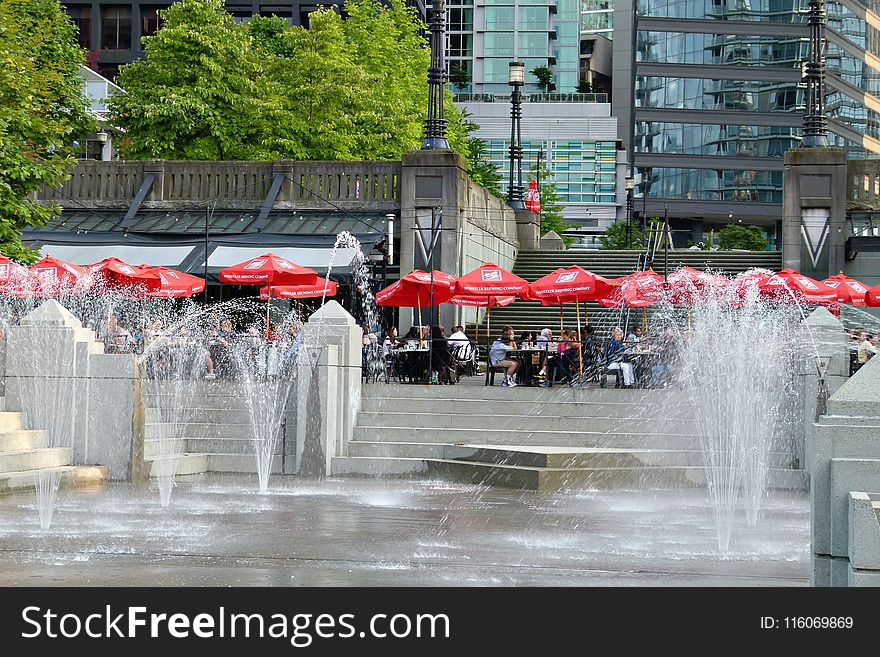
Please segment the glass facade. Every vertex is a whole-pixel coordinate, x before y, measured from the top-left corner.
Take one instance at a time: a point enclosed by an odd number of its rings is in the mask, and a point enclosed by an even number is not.
[[[609,39],[613,39],[613,0],[581,0],[581,32],[584,34],[599,34]]]
[[[526,78],[525,93],[541,91],[530,71],[539,66],[548,66],[553,73],[554,92],[571,93],[576,91],[579,73],[580,0],[449,0],[447,7],[447,66],[466,70],[471,78],[468,85],[455,87],[457,93],[508,93],[508,63],[516,58],[526,62]]]
[[[806,87],[788,74],[772,81],[757,81],[749,71],[772,68],[800,70],[809,56],[808,35],[791,35],[729,34],[725,28],[726,21],[807,25],[808,0],[636,0],[640,17],[705,21],[677,29],[674,20],[662,31],[640,30],[637,34],[637,62],[668,65],[661,75],[636,75],[634,104],[636,108],[635,139],[634,145],[636,165],[647,183],[637,186],[637,196],[647,191],[650,197],[725,201],[782,202],[782,154],[800,144],[802,115],[806,101]],[[828,34],[825,60],[830,82],[827,88],[826,113],[830,121],[829,143],[848,149],[849,157],[875,157],[879,156],[833,133],[835,123],[880,140],[880,115],[867,107],[861,92],[880,98],[880,67],[876,59],[837,43],[841,38],[873,55],[880,53],[880,32],[847,9],[839,0],[826,2]],[[706,168],[665,167],[649,169],[638,167],[639,153],[707,157]],[[749,172],[724,167],[724,157],[758,157],[765,164]],[[748,119],[751,112],[791,115],[790,125],[770,127]],[[640,119],[638,109],[673,110],[662,122]],[[744,112],[740,120],[711,121],[710,111]],[[711,75],[692,67],[725,67],[723,75]],[[674,110],[691,112],[680,120],[674,119]],[[730,67],[742,68],[742,75],[731,76]],[[600,0],[581,0],[585,4],[599,4]],[[859,90],[850,91],[836,79]],[[878,3],[862,1],[867,7]]]
[[[550,172],[563,205],[596,203],[615,204],[616,176],[616,145],[615,141],[565,140],[528,141],[523,140],[523,174],[524,186],[531,177],[530,170],[537,164],[539,152],[544,167]],[[489,140],[486,151],[489,159],[498,166],[503,173],[502,189],[506,189],[509,178],[509,140]]]

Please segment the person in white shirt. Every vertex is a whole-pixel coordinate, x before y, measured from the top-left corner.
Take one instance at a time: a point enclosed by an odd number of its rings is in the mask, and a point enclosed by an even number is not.
[[[464,332],[464,328],[461,326],[452,327],[451,335],[447,339],[447,341],[451,347],[456,346],[459,344],[469,343],[469,339]]]

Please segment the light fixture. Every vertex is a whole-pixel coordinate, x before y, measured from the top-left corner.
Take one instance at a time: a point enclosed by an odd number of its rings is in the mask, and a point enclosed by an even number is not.
[[[630,175],[625,177],[625,186],[627,190],[633,190],[634,188],[634,179],[632,175]]]
[[[525,63],[518,61],[509,62],[509,85],[514,86],[520,86],[524,85],[525,79]]]
[[[102,143],[102,144],[107,142],[109,137],[108,133],[102,130],[97,133],[96,134],[96,138],[98,142]]]

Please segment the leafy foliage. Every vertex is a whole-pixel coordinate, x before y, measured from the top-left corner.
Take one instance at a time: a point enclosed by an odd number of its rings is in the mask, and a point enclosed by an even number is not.
[[[449,81],[455,89],[462,90],[470,84],[471,80],[471,76],[466,67],[456,64],[452,64],[449,69]]]
[[[551,69],[545,65],[534,67],[530,72],[536,79],[539,86],[543,89],[545,93],[550,93],[555,86],[553,80],[553,74]]]
[[[223,0],[180,0],[161,12],[164,23],[154,36],[143,38],[146,59],[123,66],[117,81],[126,91],[110,100],[119,125],[128,133],[123,148],[124,156],[133,159],[151,158],[208,160],[237,159],[264,159],[274,155],[264,144],[273,99],[268,98],[263,70],[257,60],[248,34],[237,26],[224,8]]]
[[[634,222],[631,223],[631,236],[627,241],[626,222],[621,220],[610,225],[600,239],[600,243],[603,249],[620,250],[643,250],[643,245],[644,235],[639,225]]]
[[[71,147],[72,141],[96,129],[87,111],[79,69],[86,59],[76,40],[76,29],[57,0],[3,0],[0,4],[0,157],[0,250],[9,257],[25,263],[36,261],[37,252],[21,243],[21,231],[28,226],[42,226],[59,213],[60,207],[40,205],[26,197],[43,186],[54,187],[64,183],[74,163]]]
[[[567,230],[578,226],[575,224],[569,224],[565,222],[562,213],[563,206],[560,202],[561,198],[556,189],[556,184],[549,170],[542,164],[540,171],[540,182],[538,187],[540,196],[540,231],[541,237],[548,232],[553,231],[560,235],[567,247],[574,242],[574,238],[562,235]],[[539,170],[537,165],[533,165],[530,170],[530,178],[537,179]]]
[[[462,113],[463,126],[467,134],[466,149],[465,154],[469,164],[468,173],[471,180],[480,185],[497,197],[504,199],[505,195],[502,190],[503,184],[502,176],[497,165],[489,159],[486,153],[486,141],[472,134],[480,127],[467,119],[469,115]]]
[[[767,240],[765,235],[761,229],[757,226],[743,226],[736,224],[729,224],[720,230],[719,250],[737,250],[764,251],[767,247]]]

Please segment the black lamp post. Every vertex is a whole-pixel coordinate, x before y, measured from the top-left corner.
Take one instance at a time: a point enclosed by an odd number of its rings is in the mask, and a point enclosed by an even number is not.
[[[521,89],[524,85],[525,62],[514,61],[509,63],[509,83],[512,88],[511,99],[511,134],[509,154],[510,164],[510,173],[507,200],[510,207],[514,209],[525,209],[525,204],[523,199],[522,166],[523,153],[521,141],[522,94]]]
[[[425,134],[422,146],[422,150],[450,148],[446,135],[446,122],[444,116],[444,92],[446,76],[445,65],[445,47],[444,38],[446,14],[445,9],[445,0],[434,0],[432,4],[429,25],[431,56],[431,65],[428,71],[429,99],[428,103],[428,115],[425,125]]]
[[[825,81],[824,28],[826,16],[823,0],[810,0],[808,22],[810,31],[809,54],[809,59],[804,66],[804,71],[807,84],[807,109],[803,121],[803,132],[802,147],[824,147],[828,146],[827,137],[827,121],[824,109]]]
[[[634,179],[631,174],[625,178],[626,196],[626,204],[625,208],[626,212],[626,223],[625,228],[626,244],[626,248],[629,249],[632,247],[632,233],[633,203],[633,197]]]

